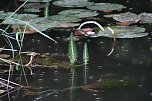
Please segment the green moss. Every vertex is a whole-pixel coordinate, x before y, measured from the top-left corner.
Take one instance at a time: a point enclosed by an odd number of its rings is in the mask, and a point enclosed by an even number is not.
[[[118,88],[125,87],[129,84],[127,83],[129,82],[117,79],[108,79],[104,80],[100,82],[96,82],[90,85],[89,84],[89,88],[96,89],[103,89],[101,90],[105,89]]]
[[[52,66],[57,67],[67,67],[68,69],[69,65],[69,62],[68,61],[58,60],[54,58],[35,58],[33,62],[34,63],[40,65],[41,65],[48,67],[46,66],[50,67],[48,66],[52,67],[50,66],[54,67]]]
[[[61,68],[68,69],[70,64],[68,61],[69,60],[61,59],[63,60],[59,59],[58,59],[51,57],[43,57],[37,56],[33,59],[32,64],[32,66],[35,67],[35,66],[40,67],[44,67],[57,68]],[[28,63],[30,59],[30,56],[22,56],[21,60],[19,57],[18,57],[7,59],[13,61],[17,63],[18,63],[19,60],[24,65]],[[0,61],[0,65],[8,65],[9,67],[9,64],[4,63],[6,62]]]

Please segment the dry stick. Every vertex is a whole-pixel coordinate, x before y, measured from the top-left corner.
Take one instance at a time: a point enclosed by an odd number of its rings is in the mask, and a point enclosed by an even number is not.
[[[20,66],[27,67],[31,70],[30,71],[32,76],[32,72],[31,67],[30,69],[29,67],[29,66],[32,62],[34,57],[36,54],[37,53],[33,54],[35,53],[31,54],[29,55],[31,55],[30,60],[27,64],[23,65],[20,64],[12,61],[1,58],[0,59],[0,60],[5,62],[9,64],[10,66],[9,72],[9,76],[7,82],[7,91],[9,92],[9,89],[10,85],[9,87],[10,79],[9,81],[11,72],[12,67],[12,63],[13,64],[17,66]],[[9,95],[9,94],[8,92],[8,97]]]
[[[82,26],[86,25],[87,24],[93,24],[97,25],[100,29],[104,31],[104,29],[100,24],[95,21],[87,21],[83,23],[78,27],[78,30],[81,30]]]
[[[29,68],[31,74],[32,76],[32,69],[30,68],[31,66],[29,65],[31,65],[34,58],[34,57],[38,54],[34,52],[28,55],[30,55],[30,61],[26,64],[24,65],[14,62],[13,61],[1,58],[0,59],[0,60],[9,64],[10,66],[12,64],[17,66],[21,66]]]
[[[9,73],[8,77],[7,84],[7,90],[9,90],[9,85],[11,73],[12,67],[11,63],[10,65]]]
[[[11,86],[4,83],[0,81],[0,84],[6,86],[10,88],[15,88]]]
[[[78,30],[81,30],[82,26],[83,26],[87,24],[96,24],[103,32],[104,30],[104,29],[100,24],[95,21],[87,21],[83,23],[78,27]],[[112,48],[110,52],[110,54],[109,52],[107,56],[109,56],[113,53],[114,49],[114,47],[116,40],[114,32],[110,27],[106,27],[111,31],[113,37],[113,41]]]
[[[15,85],[20,86],[20,85],[14,82],[10,82],[12,81],[9,82]],[[2,78],[0,78],[0,80],[4,81],[8,81]]]
[[[113,41],[112,48],[110,52],[107,56],[109,56],[113,53],[116,40],[114,32],[110,27],[106,27],[111,31],[113,37]]]

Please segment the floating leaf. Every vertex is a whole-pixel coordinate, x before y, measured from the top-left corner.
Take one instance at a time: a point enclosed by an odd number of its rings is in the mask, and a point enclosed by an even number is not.
[[[41,11],[42,10],[31,8],[27,9],[24,9],[24,12],[36,13]]]
[[[49,2],[53,0],[29,0],[27,1],[30,2]],[[24,2],[28,0],[20,0],[18,1],[24,1]]]
[[[120,22],[136,22],[137,20],[138,18],[139,19],[137,15],[137,14],[129,12],[125,12],[127,13],[114,14],[113,17],[113,19]],[[138,21],[139,21],[140,20],[138,20]]]
[[[38,17],[38,15],[34,14],[15,14],[17,13],[13,14],[12,18],[15,18],[26,21],[32,18]],[[10,16],[13,12],[2,12],[4,13],[0,13],[0,19],[4,20],[5,19]]]
[[[67,10],[64,10],[58,13],[58,14],[68,16],[75,16],[79,18],[83,18],[88,17],[96,16],[99,14],[95,11],[93,11],[85,9],[71,9]]]
[[[140,19],[141,23],[152,23],[152,13],[148,13],[144,12],[145,13],[142,13],[138,15]]]
[[[59,1],[54,1],[53,4],[57,6],[64,7],[83,7],[88,6],[94,4],[93,2],[88,2],[88,0],[57,0]]]
[[[82,20],[80,19],[79,18],[75,16],[71,16],[61,15],[54,15],[47,18],[51,20],[57,21],[70,22],[77,22]]]
[[[45,19],[46,18],[36,17],[38,18],[31,19],[28,21],[23,21],[31,25],[40,31],[44,31],[50,28],[68,28],[78,26],[81,24],[77,23],[65,22],[61,21],[56,21]],[[18,29],[18,25],[21,30],[22,28],[24,32],[24,27],[26,24],[21,21],[20,21],[13,19],[8,19],[3,23],[6,24],[10,24],[14,25],[12,27],[14,32],[18,32],[19,31]],[[26,33],[36,33],[34,32],[36,31],[31,28],[27,26],[26,28],[26,30],[27,28]]]
[[[39,16],[35,14],[16,14],[11,17],[14,18],[24,21],[26,21],[24,22],[31,24],[29,23],[33,23],[31,20],[36,18],[37,17]],[[16,24],[23,25],[26,24],[20,21],[18,21],[11,19],[6,19],[3,24]]]
[[[88,9],[95,10],[103,11],[114,10],[120,10],[126,8],[125,6],[120,4],[106,3],[96,3],[93,5],[87,6]]]
[[[18,14],[15,16],[11,16],[14,18],[21,19],[19,20],[27,21],[34,18],[34,19],[39,16],[35,14]]]
[[[27,3],[22,7],[30,9],[36,9],[45,8],[45,4],[39,3]]]
[[[145,28],[138,27],[132,26],[114,26],[110,27],[112,28],[114,32],[115,38],[134,38],[143,37],[148,35],[148,33],[145,33]],[[107,29],[104,30],[106,31],[101,31],[97,33],[97,36],[101,36],[113,38],[113,36],[109,30]]]
[[[5,19],[11,15],[12,14],[14,13],[12,12],[8,12],[0,11],[0,19],[4,20]],[[15,16],[17,16],[17,14],[12,15]]]
[[[14,25],[15,24],[20,25],[24,25],[26,24],[20,21],[17,21],[13,19],[6,19],[3,24],[10,24]],[[26,23],[30,23],[31,22],[25,21]]]

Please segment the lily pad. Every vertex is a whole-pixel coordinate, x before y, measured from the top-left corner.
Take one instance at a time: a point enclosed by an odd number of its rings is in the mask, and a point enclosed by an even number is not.
[[[95,4],[92,2],[88,2],[88,0],[57,0],[59,1],[54,1],[53,4],[57,6],[64,7],[83,7]]]
[[[15,24],[20,25],[24,25],[26,24],[20,21],[15,20],[11,18],[10,19],[6,19],[3,23],[4,24],[10,24],[14,25]],[[29,23],[29,21],[25,21],[23,22]]]
[[[38,17],[38,15],[32,14],[15,14],[11,17],[13,18],[21,20],[19,21],[11,19],[9,19],[5,20],[3,24],[17,24],[22,25],[26,24],[22,22],[21,21],[25,21],[26,23],[30,23],[28,22],[32,19],[36,19],[34,18]],[[8,17],[7,15],[6,19]],[[32,22],[31,21],[31,23],[32,23]]]
[[[30,19],[38,17],[38,15],[34,14],[18,14],[15,16],[12,17],[15,18],[25,21],[31,20]]]
[[[144,12],[145,13],[142,13],[138,15],[140,19],[141,23],[152,23],[152,13],[148,13]]]
[[[87,6],[88,9],[95,10],[104,11],[113,10],[111,11],[116,10],[120,10],[126,8],[125,6],[120,4],[106,3],[96,3],[93,5]]]
[[[75,16],[79,18],[83,18],[88,17],[96,16],[99,14],[95,11],[93,11],[85,9],[71,9],[67,10],[64,10],[58,13],[58,14],[68,16]]]
[[[127,12],[125,13],[115,14],[113,15],[113,19],[120,22],[134,22],[138,19],[139,19],[137,15],[137,14],[129,12]]]
[[[39,16],[35,14],[16,14],[18,13],[13,14],[13,12],[1,12],[0,15],[0,19],[4,20],[5,19],[8,17],[12,14],[14,15],[11,17],[16,18],[22,20],[28,20],[29,18],[33,18]]]
[[[53,0],[29,0],[27,1],[30,2],[49,2]],[[28,0],[20,0],[18,1],[24,1],[24,2]]]
[[[145,28],[138,27],[132,26],[114,26],[110,28],[114,29],[113,30],[115,35],[115,38],[134,38],[143,37],[148,35],[148,33],[145,33]],[[113,36],[109,30],[107,29],[104,30],[106,31],[99,31],[97,34],[97,36],[101,36],[113,38]]]
[[[79,18],[75,16],[71,16],[61,15],[54,15],[49,17],[48,18],[48,19],[56,21],[69,22],[78,22],[82,20],[80,19]]]
[[[30,9],[38,9],[43,8],[47,5],[40,3],[27,3],[22,7]]]
[[[23,21],[26,22],[28,24],[29,24],[40,31],[44,31],[50,28],[65,28],[74,27],[80,25],[79,23],[72,23],[68,22],[56,21],[51,20],[39,17],[36,18],[32,19],[31,19],[28,21]],[[15,20],[17,19],[10,19],[12,18],[8,19],[3,23],[6,24],[10,24],[18,26],[22,25],[23,26],[19,27],[24,29],[24,26],[23,25],[27,25],[21,21]],[[27,33],[31,33],[29,32],[34,33],[37,31],[34,31],[34,29],[28,26],[27,27]],[[15,33],[16,32],[18,31],[18,27],[13,28],[15,27],[12,28],[15,29]]]
[[[14,13],[12,12],[8,12],[0,11],[0,19],[3,20],[10,16],[10,15]],[[17,16],[17,14],[12,15],[15,16]]]
[[[28,8],[30,9],[24,9],[24,12],[34,13],[41,12],[41,10],[33,8]]]

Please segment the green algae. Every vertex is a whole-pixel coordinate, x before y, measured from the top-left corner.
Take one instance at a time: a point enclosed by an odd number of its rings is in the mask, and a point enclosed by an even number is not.
[[[43,57],[38,56],[34,57],[34,58],[31,65],[29,66],[33,67],[48,68],[59,68],[68,69],[70,64],[67,59],[58,59],[54,57]],[[8,60],[18,63],[18,61],[22,61],[23,66],[24,65],[26,64],[30,61],[30,57],[28,56],[23,56],[21,59],[18,57],[8,59]],[[5,66],[9,66],[9,64],[4,63],[6,62],[0,61],[0,65]]]
[[[117,79],[106,79],[102,81],[98,81],[87,86],[89,89],[97,89],[102,90],[107,89],[118,88],[122,88],[128,86],[128,82],[126,81],[121,80]]]

